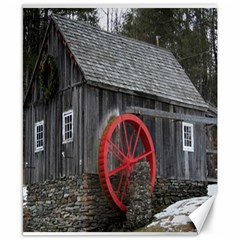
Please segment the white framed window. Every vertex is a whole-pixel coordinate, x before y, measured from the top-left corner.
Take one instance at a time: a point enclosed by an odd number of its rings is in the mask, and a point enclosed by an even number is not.
[[[44,121],[42,120],[43,121],[36,122],[35,125],[35,132],[34,130],[35,138],[35,152],[43,151],[44,149]]]
[[[183,150],[185,151],[194,152],[194,141],[193,128],[193,124],[184,122],[182,124],[182,128],[183,144]]]
[[[66,112],[63,112],[62,118],[63,116],[62,122],[63,126],[62,124],[62,129],[63,143],[65,143],[73,141],[73,110],[70,110]]]

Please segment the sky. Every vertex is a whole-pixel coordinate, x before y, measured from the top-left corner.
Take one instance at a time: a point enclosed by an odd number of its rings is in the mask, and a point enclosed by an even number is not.
[[[107,30],[107,17],[105,13],[107,10],[107,8],[100,8],[98,9],[99,15],[99,23],[102,29]]]
[[[98,8],[99,16],[100,20],[99,18],[99,23],[102,29],[107,30],[107,8]],[[127,8],[118,8],[118,15],[119,17],[121,12],[124,13],[127,11]],[[111,17],[109,13],[109,17],[111,20]],[[109,11],[111,12],[111,8]]]

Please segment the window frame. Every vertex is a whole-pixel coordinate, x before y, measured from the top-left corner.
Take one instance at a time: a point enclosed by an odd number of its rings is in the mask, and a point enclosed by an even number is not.
[[[40,121],[39,121],[34,124],[34,148],[35,152],[39,152],[44,150],[44,120]],[[38,139],[37,136],[40,132],[41,134],[40,130],[39,133],[37,130],[39,126],[42,126],[42,136],[43,134],[42,138]],[[37,146],[38,141],[39,141],[42,140],[42,144],[41,146]]]
[[[182,135],[183,147],[183,151],[194,152],[194,128],[192,123],[182,122]],[[191,135],[191,146],[189,146],[185,145],[185,133],[184,129],[185,125],[186,127],[190,127],[191,131],[190,133]]]
[[[73,141],[73,111],[72,109],[67,111],[66,111],[62,113],[62,143],[65,144]],[[67,116],[72,116],[71,126],[72,126],[71,130],[67,132],[71,132],[71,138],[67,138],[67,139],[65,138],[66,128],[65,130],[66,124],[66,117],[69,117]]]

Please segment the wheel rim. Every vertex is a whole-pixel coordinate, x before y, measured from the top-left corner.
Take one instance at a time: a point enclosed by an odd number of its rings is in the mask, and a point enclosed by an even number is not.
[[[134,164],[145,159],[146,159],[150,166],[150,187],[152,192],[154,186],[156,171],[156,162],[154,146],[151,136],[147,128],[141,119],[131,114],[124,114],[122,115],[111,119],[104,132],[101,139],[99,149],[99,161],[98,165],[101,184],[106,194],[122,211],[126,212],[126,206],[129,184],[129,177],[133,169]]]

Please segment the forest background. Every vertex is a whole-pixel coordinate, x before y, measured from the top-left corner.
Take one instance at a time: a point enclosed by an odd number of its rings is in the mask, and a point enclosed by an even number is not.
[[[217,107],[217,74],[218,46],[217,39],[218,35],[217,26],[217,8],[117,8],[23,8],[23,96],[25,96],[42,43],[46,29],[52,13],[58,14],[68,18],[83,21],[112,33],[119,34],[154,44],[156,44],[156,37],[159,36],[160,46],[169,49],[176,57],[191,80],[206,102],[211,104]]]

